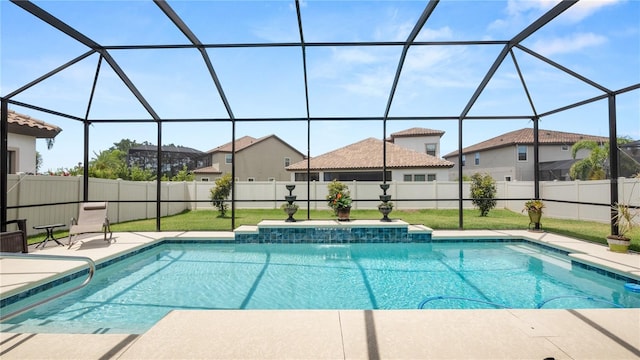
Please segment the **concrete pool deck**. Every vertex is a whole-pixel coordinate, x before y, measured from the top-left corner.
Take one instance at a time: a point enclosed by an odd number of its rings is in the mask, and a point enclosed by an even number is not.
[[[2,359],[197,359],[207,358],[278,359],[526,359],[640,359],[640,309],[528,310],[255,310],[173,311],[144,334],[52,334],[0,333],[0,355]],[[513,237],[530,239],[567,250],[577,259],[635,279],[640,279],[640,254],[613,254],[606,247],[548,233],[536,233],[525,231],[433,231],[434,240],[450,237],[480,238]],[[98,263],[164,238],[198,239],[202,238],[233,239],[233,232],[170,232],[152,233],[113,233],[116,241],[108,244],[98,235],[86,237],[70,249],[48,242],[46,249],[29,249],[35,254],[88,256]],[[38,268],[34,271],[33,260],[4,258],[0,260],[0,288],[3,298],[43,282],[58,274],[70,272],[83,264],[65,261],[38,260]]]

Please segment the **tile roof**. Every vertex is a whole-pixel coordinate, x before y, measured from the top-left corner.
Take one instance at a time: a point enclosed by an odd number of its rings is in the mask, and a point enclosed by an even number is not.
[[[360,169],[381,169],[383,165],[383,141],[373,138],[369,138],[310,159],[310,169],[317,170]],[[448,161],[434,157],[425,153],[421,153],[387,142],[386,153],[387,167],[394,168],[437,167],[449,168],[455,165]],[[286,167],[288,171],[307,169],[307,159]]]
[[[19,134],[31,136],[38,138],[53,138],[63,130],[59,127],[31,117],[30,116],[18,113],[13,110],[9,110],[7,115],[8,119],[8,128],[9,132]]]
[[[440,136],[444,135],[446,133],[444,131],[425,128],[416,127],[408,129],[390,134],[390,138],[402,137],[425,136],[431,136],[435,135]]]
[[[193,170],[193,173],[202,174],[219,174],[223,173],[219,170],[219,164],[214,164],[214,165],[206,167],[200,168]]]
[[[268,137],[268,136],[263,137],[259,139],[249,136],[244,136],[235,140],[235,152],[239,151],[251,145]],[[227,143],[219,146],[211,150],[207,151],[207,153],[224,152],[232,152],[232,142]]]
[[[462,154],[474,153],[474,152],[509,146],[518,144],[525,145],[533,145],[534,141],[533,132],[533,128],[523,128],[523,129],[512,131],[462,149]],[[572,145],[581,140],[592,140],[598,142],[608,142],[608,138],[606,137],[556,131],[539,129],[539,143],[545,145]],[[446,158],[457,155],[457,150],[443,156]]]
[[[163,145],[160,150],[163,152],[181,153],[194,154],[206,154],[199,150],[187,147],[181,146],[177,146],[173,145],[167,146]],[[131,147],[128,151],[157,151],[157,146],[153,145],[139,145],[141,146]]]
[[[249,147],[266,140],[270,138],[273,138],[289,147],[303,156],[303,154],[293,147],[272,133],[271,135],[264,136],[256,139],[256,138],[249,136],[244,136],[235,140],[235,151],[238,152]],[[206,152],[210,154],[218,152],[232,153],[232,141],[227,143],[219,146]]]

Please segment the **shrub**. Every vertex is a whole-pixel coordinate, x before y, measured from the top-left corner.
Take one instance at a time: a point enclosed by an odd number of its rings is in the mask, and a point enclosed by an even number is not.
[[[228,205],[224,201],[230,196],[232,181],[231,175],[232,174],[228,173],[223,176],[215,181],[216,186],[210,190],[210,198],[213,205],[218,209],[219,213],[219,217],[224,217],[228,209]]]
[[[327,185],[328,190],[328,194],[326,198],[328,206],[332,208],[337,215],[338,209],[342,209],[351,207],[352,200],[350,196],[350,192],[348,186],[343,183],[336,180],[334,180]]]
[[[471,177],[472,184],[471,185],[471,192],[472,202],[475,207],[479,208],[482,217],[487,216],[490,210],[495,207],[497,202],[495,198],[497,191],[496,184],[493,178],[488,174],[475,173]]]

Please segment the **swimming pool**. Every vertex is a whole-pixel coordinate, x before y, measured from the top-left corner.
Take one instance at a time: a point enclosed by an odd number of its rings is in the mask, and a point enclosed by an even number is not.
[[[223,244],[163,243],[99,270],[88,287],[2,323],[2,331],[20,332],[103,333],[143,333],[173,309],[418,309],[470,309],[503,307],[516,308],[567,308],[640,307],[640,294],[624,291],[625,280],[611,278],[572,262],[565,254],[524,241],[486,242],[458,242],[371,244]],[[73,281],[63,286],[74,286]],[[45,292],[35,297],[47,296]]]

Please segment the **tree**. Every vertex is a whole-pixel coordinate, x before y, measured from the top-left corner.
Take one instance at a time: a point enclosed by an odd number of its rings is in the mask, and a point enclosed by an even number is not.
[[[228,206],[225,201],[228,197],[230,195],[232,183],[232,178],[230,173],[226,173],[225,175],[215,181],[216,186],[210,190],[210,196],[212,204],[218,209],[219,213],[219,217],[224,217],[228,208]]]
[[[573,159],[575,159],[579,150],[589,150],[590,152],[589,156],[575,162],[571,167],[569,171],[570,177],[574,180],[599,180],[607,178],[606,177],[605,165],[609,155],[609,144],[607,143],[600,144],[592,140],[582,140],[577,142],[573,145],[571,150]]]
[[[570,177],[574,180],[601,180],[606,179],[609,174],[608,163],[610,149],[609,142],[601,143],[591,140],[582,140],[577,142],[573,145],[571,151],[574,160],[580,150],[590,150],[589,156],[575,162],[571,167],[569,171]],[[620,145],[633,141],[627,137],[617,138],[617,144]],[[620,159],[621,165],[629,161],[625,158]]]
[[[110,179],[128,179],[128,172],[125,159],[127,155],[116,149],[114,150],[108,150],[97,153],[94,152],[95,158],[90,161],[89,168],[89,176],[92,177]]]
[[[187,166],[183,164],[183,168],[176,175],[171,178],[171,181],[191,181],[195,180],[195,176],[193,173],[189,172]]]
[[[471,177],[472,184],[471,185],[471,195],[474,206],[480,209],[481,216],[487,216],[490,210],[495,207],[497,202],[495,198],[497,191],[496,183],[492,177],[488,174],[475,173]]]
[[[136,181],[150,181],[155,180],[156,177],[154,173],[149,169],[142,169],[138,166],[132,166],[129,170],[129,180]]]
[[[35,173],[38,174],[42,165],[43,159],[41,154],[39,153],[41,152],[36,151],[35,169]]]

